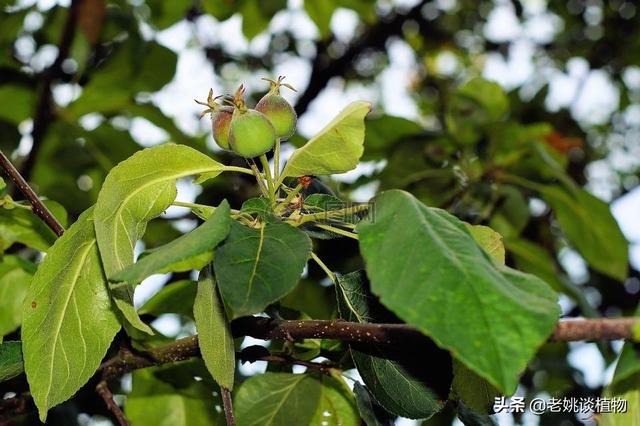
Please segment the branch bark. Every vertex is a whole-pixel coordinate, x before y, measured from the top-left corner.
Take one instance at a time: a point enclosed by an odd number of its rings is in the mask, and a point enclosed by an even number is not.
[[[11,179],[31,204],[33,212],[59,237],[64,233],[64,228],[48,209],[42,202],[37,195],[18,171],[2,151],[0,151],[0,166]]]
[[[101,380],[96,387],[96,391],[104,401],[106,406],[113,415],[117,422],[119,426],[130,426],[129,422],[125,415],[115,401],[112,393],[109,388],[106,380]]]

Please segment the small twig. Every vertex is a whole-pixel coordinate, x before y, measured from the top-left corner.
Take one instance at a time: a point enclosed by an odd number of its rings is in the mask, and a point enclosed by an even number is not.
[[[334,273],[328,267],[315,253],[311,252],[311,257],[325,273],[335,285],[337,281]]]
[[[114,400],[113,394],[108,387],[106,380],[101,380],[96,387],[96,391],[104,401],[107,407],[117,421],[119,426],[129,426],[130,424],[124,413]]]
[[[18,171],[2,151],[0,151],[0,166],[12,180],[32,205],[33,212],[49,226],[58,237],[64,233],[64,228],[53,215],[50,211],[42,202],[37,195]]]
[[[231,392],[230,390],[224,387],[221,387],[221,393],[223,404],[226,422],[226,426],[235,426],[235,418],[233,412],[233,408]]]
[[[332,226],[324,224],[319,223],[315,223],[314,226],[342,236],[357,240],[359,239],[357,234]]]

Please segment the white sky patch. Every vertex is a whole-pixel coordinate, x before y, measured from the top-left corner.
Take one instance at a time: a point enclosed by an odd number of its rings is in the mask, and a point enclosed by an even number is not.
[[[216,78],[213,72],[211,63],[207,59],[201,49],[195,48],[189,48],[179,53],[176,74],[173,80],[160,91],[153,95],[153,100],[164,114],[174,118],[177,126],[188,134],[195,134],[198,130],[210,125],[210,120],[198,119],[203,107],[194,102],[194,98],[201,100],[206,99],[209,88],[213,88],[215,94],[219,94],[223,91],[216,82]]]
[[[169,134],[163,129],[157,126],[146,119],[141,117],[134,117],[131,121],[130,129],[129,130],[133,139],[139,144],[144,147],[150,147],[166,141],[169,139]]]
[[[584,375],[585,384],[590,387],[595,388],[605,384],[605,370],[606,364],[595,343],[575,342],[571,342],[569,345],[571,349],[568,358],[568,362],[575,368],[579,369]]]
[[[608,122],[612,114],[618,109],[619,103],[619,91],[605,71],[599,70],[592,70],[581,88],[575,101],[572,105],[571,112],[575,119],[583,123],[594,125],[604,124]]]
[[[487,19],[487,22],[484,27],[484,36],[489,40],[496,43],[502,43],[514,40],[522,33],[522,28],[513,8],[510,3],[502,3],[504,4],[497,5],[490,13]]]

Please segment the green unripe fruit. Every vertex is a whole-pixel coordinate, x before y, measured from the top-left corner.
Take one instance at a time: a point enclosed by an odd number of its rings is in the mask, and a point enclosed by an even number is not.
[[[290,137],[295,133],[297,120],[297,116],[292,106],[280,95],[268,93],[260,100],[256,106],[256,110],[262,113],[267,117],[274,127],[278,138],[285,139]]]
[[[255,109],[263,114],[267,117],[274,127],[276,132],[276,136],[281,139],[286,139],[290,137],[295,133],[297,121],[297,114],[291,105],[280,94],[280,87],[284,86],[295,91],[293,87],[288,84],[282,82],[284,77],[280,76],[277,81],[265,78],[262,79],[269,81],[271,86],[269,91],[258,103]]]
[[[212,89],[210,89],[207,100],[206,102],[196,100],[195,102],[208,108],[201,113],[201,118],[207,114],[211,114],[212,130],[214,140],[219,147],[225,150],[230,150],[229,141],[229,135],[230,125],[233,113],[233,107],[222,106],[215,102],[220,96],[214,98]]]
[[[230,146],[234,152],[246,158],[257,157],[269,151],[274,146],[276,138],[276,133],[274,128],[270,121],[259,111],[247,109],[245,110],[236,109],[233,114],[230,126],[229,139]]]
[[[220,148],[227,150],[231,150],[229,140],[230,127],[233,114],[233,108],[229,107],[221,107],[218,111],[212,112],[211,116],[212,124],[212,131],[214,140]]]

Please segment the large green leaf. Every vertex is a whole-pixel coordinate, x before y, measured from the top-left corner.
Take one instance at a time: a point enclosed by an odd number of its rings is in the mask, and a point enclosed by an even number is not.
[[[217,289],[216,282],[210,265],[201,271],[198,283],[198,290],[193,308],[200,349],[204,362],[215,381],[221,386],[230,390],[233,389],[235,366],[235,350],[229,322]]]
[[[363,146],[365,134],[364,118],[371,109],[371,104],[367,102],[353,102],[343,110],[326,126],[314,137],[292,154],[283,171],[282,175],[291,177],[307,175],[328,175],[350,171],[356,167],[363,152]]]
[[[14,341],[0,342],[0,382],[16,377],[24,371],[21,346],[21,342]]]
[[[0,343],[3,336],[14,331],[20,326],[22,319],[22,307],[24,298],[27,292],[30,281],[35,270],[35,265],[17,256],[11,255],[5,255],[0,262]]]
[[[238,426],[278,426],[301,425],[317,426],[334,425],[350,426],[360,424],[355,409],[353,397],[339,380],[333,377],[304,374],[274,373],[266,373],[251,377],[240,386],[234,398],[234,406]]]
[[[221,426],[225,425],[219,397],[214,398],[212,383],[208,383],[204,380],[199,382],[194,380],[194,374],[191,370],[189,364],[181,363],[167,367],[135,370],[132,375],[132,391],[127,397],[125,408],[125,414],[133,426]]]
[[[311,242],[308,236],[301,231],[287,224],[281,223],[266,223],[258,229],[250,228],[233,221],[230,233],[226,241],[216,252],[214,260],[215,273],[226,308],[230,311],[232,318],[263,311],[265,307],[283,297],[295,288],[311,251]]]
[[[592,267],[601,272],[619,280],[623,280],[627,277],[628,259],[628,243],[622,233],[607,204],[584,190],[575,187],[569,192],[557,186],[545,186],[541,191],[543,197],[549,204],[553,210],[561,228],[569,240]]]
[[[30,211],[25,209],[19,208],[8,209],[0,208],[0,251],[4,251],[15,243],[21,243],[27,246],[42,251],[47,251],[56,239],[55,233],[35,215]],[[65,210],[60,204],[48,200],[43,203],[48,207],[51,212],[64,226],[67,220],[67,215]]]
[[[25,368],[32,395],[42,420],[46,419],[48,409],[68,399],[93,375],[120,326],[111,304],[95,238],[92,215],[95,210],[89,209],[54,244],[35,274],[24,302],[22,337]]]
[[[139,283],[150,275],[160,273],[185,271],[202,268],[206,264],[210,262],[213,255],[213,248],[227,236],[230,228],[230,209],[228,203],[225,199],[205,223],[186,234],[161,247],[149,251],[147,255],[134,264],[115,274],[111,277],[111,281],[122,281],[133,284]]]
[[[205,155],[189,147],[172,144],[166,144],[138,152],[112,169],[106,179],[98,197],[95,212],[95,228],[97,240],[106,274],[109,278],[133,263],[133,252],[135,244],[144,234],[147,222],[162,213],[175,199],[177,179],[191,175],[199,175],[202,179],[216,176],[224,170],[224,166]],[[128,321],[138,329],[151,333],[149,327],[140,320],[132,304],[133,289],[129,283],[111,284],[111,292],[117,306]]]
[[[364,382],[377,402],[388,411],[399,416],[416,419],[426,419],[442,409],[451,383],[450,358],[444,351],[440,351],[426,339],[411,342],[411,347],[400,346],[371,348],[354,345],[350,347],[353,360]],[[341,317],[349,320],[361,322],[374,322],[374,311],[380,311],[382,307],[376,307],[373,298],[364,284],[364,272],[354,272],[338,278],[339,304]],[[433,389],[438,386],[439,392]]]
[[[545,283],[536,277],[497,265],[490,258],[476,243],[462,222],[443,210],[426,207],[408,193],[396,190],[385,192],[376,197],[374,213],[358,225],[360,247],[365,260],[373,292],[380,296],[382,303],[405,321],[416,326],[468,367],[507,394],[515,391],[519,374],[552,331],[559,313],[555,292]],[[455,321],[448,321],[452,312],[464,312],[455,316]]]

